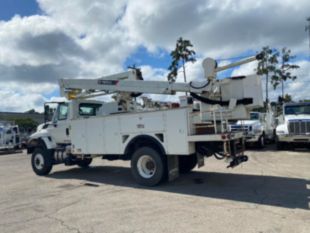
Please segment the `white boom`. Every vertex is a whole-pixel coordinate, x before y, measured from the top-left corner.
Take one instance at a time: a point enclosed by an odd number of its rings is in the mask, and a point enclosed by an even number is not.
[[[209,58],[204,59],[203,64],[205,75],[205,81],[195,81],[188,83],[172,83],[165,81],[142,81],[136,70],[132,70],[112,75],[102,77],[98,79],[60,79],[59,82],[61,94],[69,99],[76,98],[87,98],[114,93],[142,93],[163,94],[167,94],[171,95],[177,92],[187,92],[197,94],[202,94],[203,97],[209,97],[216,100],[220,100],[229,101],[233,99],[253,98],[252,106],[262,106],[262,98],[260,90],[260,78],[256,76],[248,76],[246,80],[245,77],[231,78],[216,80],[216,73],[243,64],[262,58],[258,55],[253,57],[221,67],[217,67],[216,60]],[[250,93],[246,94],[244,89],[249,85],[254,85],[251,89]],[[224,91],[227,93],[220,93]]]

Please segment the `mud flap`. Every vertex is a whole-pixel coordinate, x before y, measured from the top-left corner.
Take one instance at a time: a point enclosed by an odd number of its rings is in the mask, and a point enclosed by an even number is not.
[[[204,166],[204,156],[199,153],[197,153],[197,163],[199,169],[201,167]]]
[[[178,156],[173,155],[169,155],[168,157],[167,155],[167,162],[168,174],[168,178],[169,182],[175,180],[179,175],[179,161]]]

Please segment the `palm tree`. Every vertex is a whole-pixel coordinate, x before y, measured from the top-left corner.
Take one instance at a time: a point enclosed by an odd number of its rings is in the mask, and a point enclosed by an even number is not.
[[[175,50],[173,50],[170,54],[172,58],[172,62],[168,69],[170,72],[167,77],[169,82],[175,82],[177,77],[178,71],[181,65],[183,69],[184,82],[186,82],[186,76],[185,63],[190,61],[191,62],[195,62],[196,60],[194,56],[196,54],[194,50],[190,48],[194,47],[193,46],[189,40],[184,40],[181,36],[177,41]]]
[[[291,70],[299,68],[299,66],[294,64],[289,63],[296,57],[291,55],[291,50],[284,48],[281,50],[281,54],[278,50],[269,48],[268,46],[262,48],[261,53],[265,56],[258,62],[257,71],[257,75],[266,75],[266,105],[269,101],[268,94],[269,79],[271,76],[270,83],[272,84],[274,91],[281,83],[282,89],[282,98],[285,98],[284,91],[284,82],[288,80],[294,80],[298,77],[292,75]]]
[[[288,79],[293,80],[294,80],[298,77],[293,75],[292,76],[291,70],[300,68],[299,67],[299,66],[294,64],[290,64],[290,61],[296,57],[291,55],[291,50],[287,49],[288,48],[283,48],[281,52],[281,65],[279,69],[277,69],[276,74],[272,76],[271,82],[275,90],[277,86],[281,84],[282,93],[282,97],[283,99],[285,98],[284,89],[284,82],[288,80]]]
[[[276,69],[276,65],[278,64],[278,57],[279,55],[277,51],[275,50],[273,50],[267,46],[265,47],[263,47],[261,52],[259,53],[263,54],[263,58],[260,60],[259,60],[257,68],[257,74],[260,75],[264,75],[266,78],[265,88],[266,96],[266,105],[268,105],[269,101],[269,94],[268,90],[269,84],[269,78],[270,74],[275,73]]]

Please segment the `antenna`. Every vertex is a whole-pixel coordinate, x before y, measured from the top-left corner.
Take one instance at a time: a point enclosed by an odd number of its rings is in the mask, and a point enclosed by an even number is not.
[[[306,25],[305,29],[306,33],[308,30],[309,42],[309,58],[310,56],[310,17],[307,18],[308,25]]]

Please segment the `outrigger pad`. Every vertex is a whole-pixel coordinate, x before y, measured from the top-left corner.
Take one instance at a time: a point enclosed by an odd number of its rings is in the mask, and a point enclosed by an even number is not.
[[[244,162],[248,161],[248,156],[244,155],[240,156],[238,156],[233,159],[227,167],[228,168],[233,168]]]

